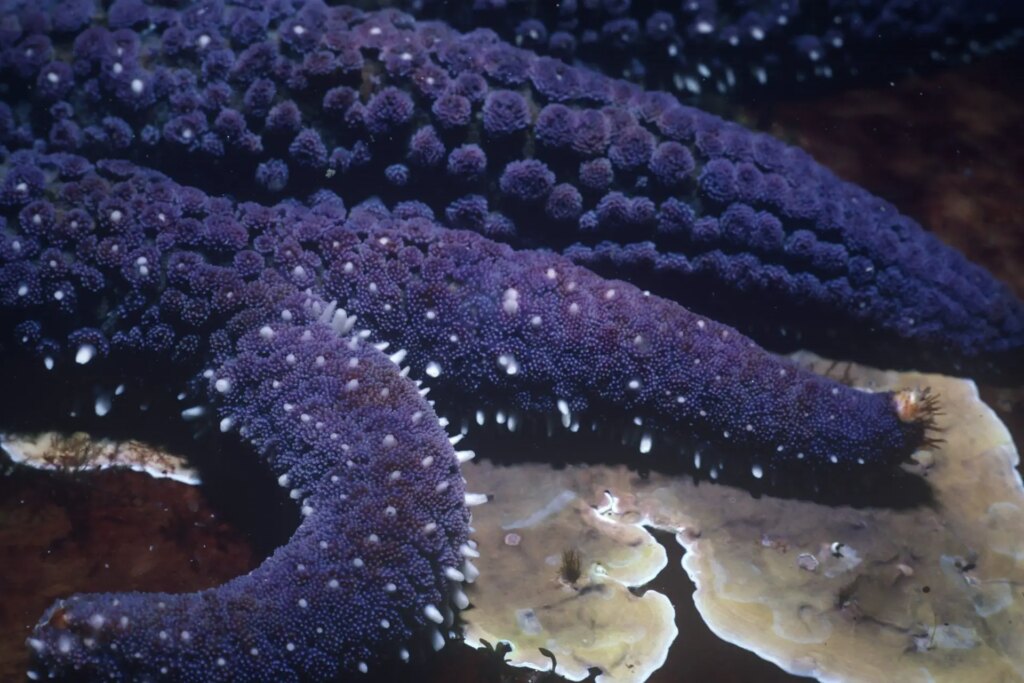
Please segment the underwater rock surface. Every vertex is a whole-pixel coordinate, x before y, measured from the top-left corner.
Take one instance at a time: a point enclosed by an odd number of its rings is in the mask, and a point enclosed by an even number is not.
[[[678,537],[688,552],[683,565],[699,587],[694,597],[703,616],[718,635],[753,649],[789,671],[827,681],[897,679],[911,681],[977,681],[1014,680],[1024,676],[1024,596],[1019,589],[1024,579],[1024,490],[1018,470],[1019,455],[1008,432],[989,407],[980,401],[972,381],[842,367],[837,370],[856,385],[878,390],[927,382],[943,395],[946,414],[940,418],[946,442],[908,468],[926,478],[934,494],[933,504],[906,511],[863,509],[816,510],[808,505],[764,502],[745,511],[733,508],[727,519],[712,516],[690,527]],[[756,520],[761,524],[761,543],[746,523]],[[827,371],[830,363],[808,359],[816,371]]]
[[[200,480],[199,473],[183,458],[152,447],[135,440],[115,441],[108,439],[93,439],[88,434],[81,432],[66,436],[52,432],[40,434],[0,434],[0,450],[4,451],[11,462],[29,467],[71,473],[112,468],[126,468],[146,473],[157,478],[166,477],[187,484],[197,485]]]
[[[657,591],[640,589],[666,567],[665,549],[643,529],[615,522],[592,508],[586,492],[571,490],[572,477],[541,465],[498,466],[484,460],[465,470],[471,485],[488,493],[492,500],[474,514],[475,537],[479,543],[481,579],[468,591],[472,606],[462,614],[466,643],[474,647],[505,642],[513,647],[506,659],[512,665],[554,672],[573,681],[587,678],[592,667],[602,671],[596,680],[602,683],[645,681],[663,662],[677,634],[674,609],[668,599]],[[541,648],[551,653],[553,660]]]
[[[53,601],[77,591],[156,590],[183,592],[207,589],[247,572],[259,564],[264,549],[254,548],[244,523],[225,513],[222,505],[214,504],[198,487],[137,472],[112,469],[63,475],[9,464],[0,456],[0,588],[5,600],[0,607],[0,681],[24,681],[30,658],[24,639],[43,612]]]
[[[516,492],[511,504],[528,523],[519,525],[520,546],[585,547],[599,538],[621,542],[620,555],[611,561],[582,552],[584,575],[607,562],[610,577],[616,574],[615,564],[649,566],[651,537],[633,537],[641,525],[672,531],[686,550],[682,564],[698,587],[694,597],[701,614],[718,636],[751,650],[792,673],[828,681],[976,681],[1017,680],[1024,675],[1024,600],[1018,587],[1024,582],[1024,487],[1016,469],[1020,460],[1007,430],[981,400],[972,382],[938,376],[887,372],[803,356],[803,363],[873,391],[927,384],[941,390],[948,412],[940,418],[946,441],[932,453],[922,454],[906,470],[926,478],[933,500],[903,508],[834,506],[774,497],[770,488],[756,498],[742,488],[653,473],[642,477],[624,467],[572,466],[559,471],[538,463],[496,468],[484,462],[467,468],[467,478],[476,488],[494,487],[496,505],[482,516],[500,510],[502,492]],[[502,562],[496,562],[469,593],[474,606],[465,615],[472,633],[478,608],[489,623],[488,637],[535,649],[538,638],[516,621],[517,611],[530,606],[542,626],[544,609],[552,604],[541,590],[557,579],[559,568],[541,553],[530,571],[517,571],[519,595],[500,582],[501,590],[489,593],[486,580],[493,572],[504,583]],[[481,527],[480,548],[498,558],[514,557],[518,549],[501,547],[511,516],[502,510],[495,515],[502,525]],[[545,660],[534,652],[512,653],[542,668]],[[706,452],[702,469],[730,467]],[[545,632],[569,654],[575,650],[553,631]],[[582,633],[575,646],[584,649],[598,636]],[[686,649],[686,632],[674,647]],[[505,636],[495,624],[495,614],[502,620]]]

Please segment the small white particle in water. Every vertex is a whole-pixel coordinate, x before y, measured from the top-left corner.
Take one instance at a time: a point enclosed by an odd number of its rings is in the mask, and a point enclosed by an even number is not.
[[[441,373],[441,366],[437,363],[432,361],[427,364],[425,371],[427,375],[433,378],[438,377]]]

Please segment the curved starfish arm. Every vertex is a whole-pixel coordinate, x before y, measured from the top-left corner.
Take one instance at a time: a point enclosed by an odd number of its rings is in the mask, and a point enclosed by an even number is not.
[[[22,98],[26,106],[0,106],[0,143],[11,149],[35,148],[133,160],[219,194],[265,201],[268,196],[293,197],[330,189],[351,205],[375,196],[519,247],[556,249],[603,275],[628,280],[738,328],[774,351],[808,348],[828,356],[974,376],[1010,385],[1024,377],[1024,304],[1003,285],[885,201],[839,178],[795,147],[686,105],[665,92],[655,92],[504,43],[488,31],[459,32],[436,22],[423,22],[393,10],[368,12],[310,2],[294,13],[267,2],[225,12],[141,2],[78,14],[65,8],[44,22],[15,0],[3,0],[13,17],[0,76],[11,82],[10,101]],[[975,0],[958,0],[957,8],[940,16],[985,18]],[[19,200],[20,176],[0,187],[0,201]],[[878,32],[868,27],[874,51]]]
[[[790,362],[767,353],[738,332],[621,281],[605,280],[563,258],[546,252],[517,252],[471,233],[442,230],[421,221],[353,236],[331,254],[325,278],[326,295],[343,301],[379,338],[402,344],[414,372],[473,405],[511,403],[523,409],[553,413],[586,412],[608,415],[632,411],[654,424],[684,431],[766,461],[793,459],[826,462],[894,461],[907,456],[925,443],[928,416],[908,410],[894,394],[860,392],[802,370]]]
[[[292,323],[264,325],[242,336],[235,354],[209,377],[210,393],[228,428],[238,428],[301,505],[303,520],[292,538],[253,572],[212,590],[180,595],[134,593],[79,595],[58,602],[42,619],[29,642],[35,653],[34,675],[41,678],[70,676],[77,680],[108,680],[113,677],[136,680],[221,681],[281,681],[334,679],[339,673],[364,671],[383,658],[409,657],[405,648],[418,633],[430,637],[437,647],[444,643],[438,629],[451,601],[464,608],[466,599],[457,586],[466,577],[460,548],[467,542],[468,516],[457,458],[432,409],[388,358],[356,337],[344,338],[328,325],[314,321],[303,326]]]
[[[690,97],[711,93],[719,97],[739,91],[762,98],[819,91],[857,82],[874,82],[903,77],[916,70],[952,65],[980,50],[1003,49],[1018,42],[1024,15],[1019,7],[997,0],[948,0],[940,4],[871,0],[827,5],[756,0],[740,2],[578,2],[556,3],[534,0],[513,3],[495,2],[452,3],[433,0],[407,0],[395,4],[421,16],[441,19],[463,30],[490,28],[508,42],[568,61],[587,64],[605,73],[621,75],[655,90],[681,91]],[[379,3],[361,1],[352,3],[371,8]],[[893,57],[880,63],[877,54]]]

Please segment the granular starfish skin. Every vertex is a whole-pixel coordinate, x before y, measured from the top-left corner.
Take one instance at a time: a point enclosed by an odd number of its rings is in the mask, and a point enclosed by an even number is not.
[[[554,249],[608,277],[621,277],[735,327],[776,352],[808,347],[825,355],[1013,383],[1024,377],[1024,306],[1007,288],[884,201],[839,179],[800,150],[687,106],[665,93],[653,92],[502,43],[487,29],[465,34],[391,10],[372,13],[314,2],[247,7],[198,4],[181,11],[134,2],[117,3],[93,25],[65,28],[66,5],[50,14],[29,9],[12,15],[14,29],[4,33],[3,74],[27,107],[0,106],[0,142],[12,150],[33,145],[95,157],[127,158],[218,194],[265,201],[272,196],[307,198],[321,188],[339,194],[349,207],[374,196],[405,214],[434,216],[449,227],[473,230],[517,247]],[[9,201],[19,201],[14,176],[4,191]]]
[[[252,573],[209,591],[183,595],[79,595],[51,607],[30,638],[36,677],[210,680],[316,680],[365,671],[407,651],[416,637],[440,648],[454,608],[467,606],[459,584],[474,578],[467,506],[483,500],[464,490],[458,464],[473,454],[454,451],[437,415],[412,377],[427,381],[447,411],[503,406],[564,420],[633,417],[647,429],[670,429],[767,467],[796,462],[812,467],[889,466],[929,443],[930,410],[906,412],[916,396],[857,392],[769,355],[741,332],[625,282],[603,279],[573,260],[643,280],[646,266],[677,294],[719,291],[778,305],[780,317],[815,339],[810,314],[826,311],[838,331],[876,329],[843,340],[852,346],[874,337],[933,352],[927,362],[990,367],[1020,351],[1024,313],[1006,289],[878,199],[843,183],[798,151],[655,94],[501,44],[487,31],[464,35],[396,13],[273,2],[258,9],[201,2],[179,9],[121,0],[99,15],[89,3],[5,12],[0,68],[20,104],[0,106],[0,341],[4,352],[89,392],[94,371],[113,383],[143,376],[153,390],[178,399],[190,429],[235,432],[294,498],[304,517],[293,538]]]
[[[882,82],[914,71],[960,63],[1016,45],[1024,33],[1024,13],[1018,5],[997,0],[948,0],[944,2],[893,0],[615,0],[608,1],[566,0],[555,3],[533,0],[476,0],[460,3],[431,0],[404,0],[387,4],[408,9],[420,16],[443,20],[462,30],[482,27],[494,30],[502,39],[539,53],[585,64],[609,74],[644,84],[649,89],[662,89],[692,96],[752,93],[762,98],[865,81]],[[355,3],[368,8],[380,3]]]
[[[406,374],[427,378],[452,405],[512,405],[526,412],[600,417],[628,410],[648,417],[650,426],[681,427],[701,439],[772,461],[893,463],[923,444],[926,421],[900,419],[895,395],[857,393],[762,351],[740,333],[621,282],[608,281],[548,252],[518,252],[473,233],[446,229],[424,218],[397,218],[373,206],[357,208],[345,219],[337,202],[327,198],[309,208],[288,202],[270,208],[213,197],[124,162],[83,171],[67,159],[24,152],[6,170],[10,177],[27,161],[44,176],[36,198],[18,213],[39,230],[22,234],[21,257],[4,264],[3,315],[13,352],[74,381],[80,368],[98,366],[114,382],[141,370],[165,379],[163,390],[184,400],[182,418],[240,434],[301,507],[303,520],[292,539],[252,573],[212,590],[186,595],[107,594],[74,596],[51,607],[30,639],[39,675],[170,677],[182,680],[258,680],[321,679],[366,669],[387,657],[408,656],[409,641],[423,632],[439,647],[448,604],[466,606],[459,583],[472,578],[466,504],[481,502],[464,490],[457,462],[472,454],[454,452],[433,410]],[[388,357],[375,344],[391,340],[406,348]],[[43,201],[51,211],[43,223],[32,219]]]

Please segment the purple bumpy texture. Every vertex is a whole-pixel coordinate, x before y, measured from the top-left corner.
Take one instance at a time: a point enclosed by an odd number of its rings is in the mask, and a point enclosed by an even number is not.
[[[77,366],[102,364],[114,376],[122,362],[140,361],[150,367],[174,363],[165,391],[196,403],[181,416],[240,435],[301,508],[302,521],[292,538],[253,572],[216,589],[185,595],[106,594],[73,596],[52,606],[29,642],[39,661],[31,676],[97,680],[327,680],[365,670],[386,658],[407,657],[411,640],[425,636],[438,648],[444,641],[439,630],[451,608],[467,606],[458,584],[472,575],[465,491],[456,455],[434,411],[394,359],[384,355],[350,317],[306,289],[321,262],[308,248],[318,246],[345,211],[325,203],[314,216],[282,206],[237,205],[124,163],[100,162],[94,169],[85,159],[17,152],[2,165],[5,177],[29,178],[32,168],[48,178],[5,206],[4,256],[0,265],[0,320],[19,323],[4,333],[4,351],[42,359],[46,368],[73,378]]]
[[[194,419],[213,412],[222,431],[237,430],[301,505],[303,520],[292,539],[254,572],[213,590],[187,595],[110,594],[74,596],[52,607],[30,640],[40,674],[102,680],[114,676],[192,681],[326,679],[400,655],[414,635],[443,622],[446,604],[467,605],[457,584],[474,572],[464,558],[468,518],[457,460],[432,410],[404,374],[430,378],[457,405],[510,405],[532,412],[597,415],[636,411],[655,425],[677,428],[764,458],[825,462],[899,458],[922,444],[922,426],[899,419],[891,395],[854,392],[762,352],[739,333],[623,283],[606,281],[560,256],[544,252],[516,252],[473,233],[447,230],[422,217],[397,218],[373,202],[347,215],[338,198],[320,192],[310,209],[291,202],[269,207],[210,196],[124,162],[89,163],[77,157],[17,152],[4,165],[5,178],[20,179],[4,212],[6,227],[0,289],[3,320],[20,321],[4,341],[60,373],[101,358],[171,359],[180,370],[180,382],[166,388],[200,403],[182,414]],[[410,350],[386,358],[371,342],[388,339]],[[334,300],[357,312],[363,332]]]
[[[372,13],[297,1],[254,10],[214,5],[205,13],[142,6],[155,29],[143,32],[94,26],[77,33],[59,32],[44,15],[22,12],[23,29],[2,34],[4,75],[32,106],[0,111],[0,142],[12,149],[32,145],[95,157],[124,156],[215,191],[256,198],[331,189],[352,205],[375,195],[391,206],[412,201],[428,206],[433,215],[516,246],[556,249],[603,274],[631,281],[735,327],[776,351],[810,348],[835,357],[1013,382],[1024,376],[1024,307],[1006,288],[885,202],[837,178],[801,151],[657,94],[503,44],[487,29],[462,34],[391,11]],[[256,13],[262,34],[238,36],[238,16]],[[75,88],[58,88],[70,71]],[[14,178],[1,191],[16,198]]]
[[[904,424],[892,409],[892,395],[851,392],[821,378],[800,372],[792,363],[763,352],[735,330],[697,315],[670,301],[644,293],[628,283],[604,279],[558,255],[540,251],[517,251],[471,233],[446,230],[424,219],[399,222],[377,221],[374,227],[336,235],[323,263],[325,296],[342,301],[383,338],[407,348],[410,367],[435,379],[445,397],[454,394],[459,403],[485,406],[502,399],[529,413],[614,415],[624,408],[644,416],[647,425],[673,428],[765,460],[806,460],[818,463],[888,458],[921,441],[920,425]],[[851,423],[836,425],[837,416],[845,414]]]
[[[397,5],[416,9],[424,16],[441,19],[464,31],[478,26],[491,29],[508,42],[536,52],[597,67],[606,73],[642,83],[650,88],[684,91],[696,95],[751,90],[762,96],[792,88],[869,79],[875,81],[902,75],[912,69],[953,64],[1017,44],[1024,33],[1024,13],[1019,4],[1000,0],[586,0],[494,2],[490,0],[447,2],[440,0],[404,0]]]
[[[44,12],[26,3],[6,2],[0,72],[17,107],[0,104],[0,343],[73,380],[76,366],[175,368],[168,390],[196,403],[182,415],[239,434],[300,504],[304,519],[293,538],[251,575],[198,595],[78,595],[51,608],[30,639],[40,677],[313,680],[362,671],[404,651],[418,633],[439,646],[448,606],[467,605],[458,583],[472,577],[466,501],[456,457],[434,412],[406,374],[428,381],[452,411],[512,405],[533,414],[605,418],[630,414],[764,462],[892,463],[925,444],[924,421],[909,419],[891,395],[855,392],[768,355],[740,332],[705,317],[717,301],[738,302],[725,313],[772,341],[752,312],[774,311],[767,327],[827,348],[907,349],[903,358],[948,367],[993,367],[1020,356],[1023,309],[999,284],[876,198],[837,179],[802,153],[657,94],[503,44],[488,30],[465,35],[391,11],[367,14],[318,2],[198,3],[180,8],[120,0],[107,13],[62,2]],[[623,282],[605,280],[573,260],[633,279],[695,305],[696,313]]]
[[[438,648],[448,602],[460,609],[468,604],[458,585],[476,572],[468,561],[466,497],[456,457],[435,415],[406,373],[430,379],[450,407],[510,405],[531,413],[605,417],[634,411],[654,427],[669,427],[764,461],[891,462],[906,456],[926,441],[922,422],[901,419],[893,395],[855,392],[765,353],[736,331],[621,282],[607,281],[551,252],[518,252],[471,232],[446,230],[423,216],[430,208],[409,203],[391,213],[375,201],[347,212],[336,196],[320,191],[307,208],[292,201],[268,207],[205,194],[124,162],[89,163],[77,157],[17,152],[1,167],[6,177],[38,179],[2,212],[6,225],[0,292],[1,320],[15,322],[4,338],[5,345],[73,378],[75,366],[106,361],[113,369],[126,359],[178,368],[166,391],[199,403],[181,416],[216,423],[248,442],[301,507],[303,520],[292,539],[254,572],[215,589],[188,595],[103,594],[74,596],[51,607],[28,642],[37,660],[33,675],[102,680],[119,676],[189,681],[329,679],[343,672],[365,671],[385,657],[408,657],[408,641],[425,630]],[[386,340],[405,347],[388,358],[375,345]]]
[[[37,649],[45,672],[96,680],[256,681],[331,680],[343,672],[359,672],[386,657],[399,657],[417,632],[436,627],[430,619],[456,597],[463,563],[458,547],[466,541],[466,516],[458,465],[442,429],[412,383],[399,375],[398,367],[370,346],[349,341],[323,322],[296,318],[242,334],[233,356],[214,371],[212,392],[223,395],[213,401],[225,419],[238,426],[301,504],[303,519],[291,540],[254,571],[213,590],[179,595],[130,593],[74,596],[53,606],[30,644]]]

